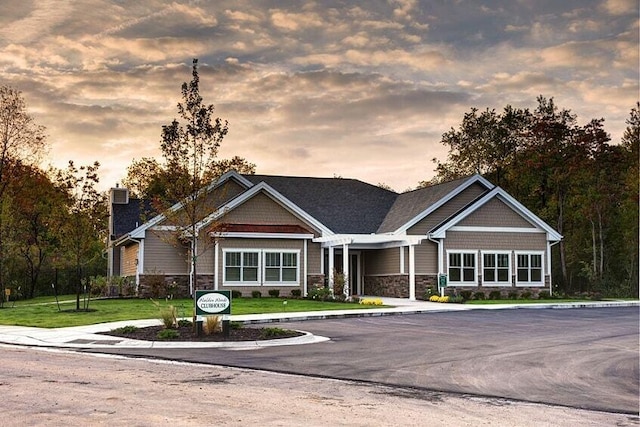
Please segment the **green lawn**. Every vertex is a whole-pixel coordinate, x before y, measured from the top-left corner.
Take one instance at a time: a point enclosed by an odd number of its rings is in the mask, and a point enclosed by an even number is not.
[[[3,304],[4,308],[0,309],[0,324],[51,328],[75,326],[125,320],[159,318],[159,309],[148,299],[118,299],[92,300],[89,305],[90,312],[78,312],[70,311],[76,308],[74,295],[59,296],[60,312],[54,297],[41,297],[30,300],[18,301],[13,307],[13,302]],[[232,315],[285,312],[356,309],[377,308],[372,306],[348,303],[328,302],[321,302],[302,299],[286,299],[287,305],[282,303],[286,300],[282,298],[239,298],[233,300]],[[159,301],[162,306],[173,305],[177,308],[179,317],[193,317],[193,299],[179,299],[167,302],[163,300]]]
[[[492,300],[471,300],[465,301],[465,304],[528,304],[551,303],[583,302],[593,302],[594,300],[581,299],[569,298],[563,299],[562,297],[557,299],[524,299]],[[612,299],[608,301],[616,301]]]

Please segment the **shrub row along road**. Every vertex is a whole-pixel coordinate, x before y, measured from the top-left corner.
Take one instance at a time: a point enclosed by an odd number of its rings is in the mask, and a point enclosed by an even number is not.
[[[235,351],[207,349],[108,349],[113,353],[152,357],[208,364],[268,370],[277,372],[362,381],[385,385],[504,398],[593,410],[637,414],[639,386],[639,311],[637,307],[621,308],[545,310],[539,309],[473,311],[283,323],[277,326],[301,329],[331,338],[330,342],[308,345],[264,348],[253,351]]]

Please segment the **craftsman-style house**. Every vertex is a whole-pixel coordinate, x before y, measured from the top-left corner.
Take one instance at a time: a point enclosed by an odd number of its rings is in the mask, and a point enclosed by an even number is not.
[[[130,199],[126,188],[112,188],[109,254],[110,275],[132,277],[141,295],[145,295],[150,277],[162,277],[166,283],[176,283],[186,294],[198,289],[238,290],[249,296],[254,289],[266,294],[269,289],[279,289],[281,295],[289,295],[294,288],[305,296],[311,287],[332,284],[336,272],[346,280],[345,294],[386,296],[424,299],[427,288],[434,288],[444,275],[448,289],[507,293],[551,291],[551,247],[563,237],[503,190],[477,175],[400,194],[353,179],[244,175],[229,171],[210,186],[209,191],[217,201],[198,225],[196,240],[185,235],[183,245],[170,244],[166,236],[177,231],[168,216],[158,215],[145,222],[140,221],[140,201]],[[192,253],[196,247],[198,283],[191,283]],[[177,203],[171,212],[179,212],[181,206]]]

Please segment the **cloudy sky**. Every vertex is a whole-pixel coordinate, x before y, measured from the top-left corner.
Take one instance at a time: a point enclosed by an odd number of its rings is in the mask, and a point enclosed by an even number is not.
[[[48,130],[51,162],[61,168],[70,158],[83,165],[98,159],[102,164],[102,186],[109,187],[124,176],[132,159],[159,155],[160,130],[176,116],[181,83],[190,80],[191,59],[199,57],[202,95],[230,125],[219,156],[239,155],[257,164],[258,173],[269,174],[350,177],[389,185],[399,192],[433,176],[433,157],[444,159],[447,151],[440,143],[442,134],[459,123],[470,107],[502,109],[505,105],[535,108],[537,95],[555,98],[556,104],[577,114],[580,125],[602,116],[614,143],[619,141],[630,111],[638,99],[638,0],[368,0],[161,1],[157,0],[1,0],[0,5],[0,83],[21,90],[33,115]]]

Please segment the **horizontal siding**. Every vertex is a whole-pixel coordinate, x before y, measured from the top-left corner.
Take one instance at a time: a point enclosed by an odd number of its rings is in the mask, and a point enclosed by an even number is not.
[[[136,261],[138,258],[138,246],[140,246],[136,243],[122,248],[122,276],[132,276],[136,274],[137,270],[137,266]]]
[[[177,247],[172,242],[172,233],[168,232],[151,231],[147,231],[144,243],[144,274],[188,274],[190,268],[187,261],[187,249],[183,247]]]
[[[456,225],[463,226],[507,227],[534,228],[534,226],[499,199],[494,198]]]
[[[308,242],[307,246],[308,268],[308,274],[317,275],[322,274],[321,269],[321,252],[322,254],[321,244],[317,243]]]
[[[422,235],[426,234],[435,226],[439,224],[444,220],[452,215],[475,199],[486,191],[484,187],[477,183],[466,189],[444,205],[410,228],[408,229],[407,234],[418,235]]]
[[[416,274],[422,275],[433,274],[437,274],[438,270],[437,266],[438,248],[436,243],[429,241],[427,241],[415,247]],[[408,272],[407,268],[406,272]]]
[[[496,232],[492,233],[486,232],[460,232],[448,231],[446,235],[445,244],[445,250],[455,249],[468,250],[498,249],[503,250],[525,250],[546,251],[546,233],[502,233]]]
[[[367,250],[365,253],[365,266],[364,271],[366,275],[393,274],[400,274],[400,248],[387,248],[389,249],[377,250]]]

